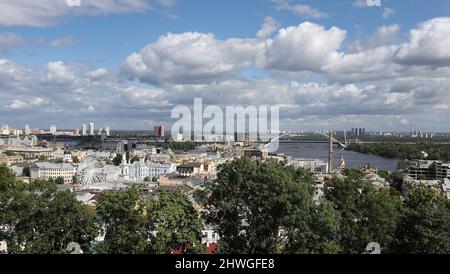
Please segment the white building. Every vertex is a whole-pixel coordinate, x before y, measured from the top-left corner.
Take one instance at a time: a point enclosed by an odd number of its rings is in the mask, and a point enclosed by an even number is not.
[[[142,159],[131,164],[131,163],[127,162],[125,153],[122,156],[122,162],[119,167],[121,168],[121,177],[129,181],[142,182],[147,178],[150,180],[157,178],[161,175],[168,174],[176,171],[176,164],[172,163],[157,163],[149,161],[145,161]]]
[[[375,173],[369,173],[365,175],[364,175],[363,179],[370,182],[374,186],[378,188],[389,188],[390,185],[389,184],[384,178]]]
[[[90,122],[89,125],[89,134],[90,136],[94,136],[95,134],[95,127],[93,122]]]
[[[43,148],[35,148],[23,147],[20,147],[16,148],[9,148],[5,150],[9,151],[17,155],[21,155],[26,159],[34,159],[42,156],[50,158],[53,157],[53,149]]]
[[[26,136],[22,138],[18,136],[16,137],[11,137],[6,137],[0,138],[0,143],[10,146],[25,146],[30,147],[37,146],[37,144],[38,140],[36,136]]]
[[[313,173],[327,173],[328,168],[328,164],[320,160],[315,159],[307,160],[309,159],[305,159],[303,160],[288,160],[288,165],[292,165],[295,169],[300,168],[304,169]]]
[[[73,162],[72,158],[72,154],[69,152],[65,152],[63,156],[63,160],[66,162]]]
[[[1,240],[3,241],[0,241],[0,254],[7,254],[7,242],[5,240]]]
[[[57,130],[56,125],[50,125],[49,130],[49,131],[52,135],[56,135]]]
[[[76,172],[76,168],[74,165],[66,163],[60,163],[60,164],[48,162],[35,162],[30,168],[30,174],[31,180],[41,179],[45,180],[52,179],[54,180],[60,177],[64,178],[64,183],[68,184],[71,183]]]
[[[56,149],[58,150],[54,150],[53,153],[52,158],[57,159],[63,159],[64,157],[65,150],[63,149]]]
[[[24,131],[25,133],[25,135],[30,135],[31,133],[31,129],[28,123],[27,125],[26,123]]]
[[[193,162],[195,163],[190,163],[179,165],[176,169],[178,173],[182,176],[184,176],[188,177],[202,174],[204,171],[204,164],[202,163]]]
[[[0,134],[3,135],[10,135],[10,129],[9,125],[5,124],[7,125],[3,125],[0,129]]]
[[[202,230],[202,243],[206,243],[208,245],[212,243],[218,243],[218,242],[220,239],[219,234],[213,227],[209,226],[204,226],[204,228]]]
[[[81,131],[82,136],[87,136],[87,125],[86,124],[82,124],[82,133]]]
[[[105,174],[105,181],[108,182],[114,182],[118,180],[120,178],[121,172],[122,171],[120,167],[117,167],[113,165],[105,165],[102,169],[103,174]]]

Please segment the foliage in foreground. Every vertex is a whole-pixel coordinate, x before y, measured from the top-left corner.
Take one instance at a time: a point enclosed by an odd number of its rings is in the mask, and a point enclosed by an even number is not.
[[[202,217],[205,222],[215,227],[221,238],[219,244],[221,253],[280,254],[299,253],[313,254],[334,253],[357,254],[362,253],[369,242],[379,242],[383,253],[450,253],[450,203],[435,191],[424,187],[411,187],[405,201],[401,201],[397,192],[375,188],[369,183],[364,181],[358,172],[346,171],[347,179],[341,180],[335,179],[320,199],[315,199],[316,189],[310,174],[272,162],[261,162],[243,158],[220,166],[217,179],[193,196],[205,207]],[[95,209],[77,201],[74,193],[57,191],[57,183],[50,181],[37,181],[30,184],[19,182],[6,166],[0,166],[0,239],[7,240],[9,253],[66,253],[65,248],[69,242],[78,242],[85,253],[107,253],[112,254],[169,253],[175,248],[190,244],[194,247],[189,252],[203,252],[204,248],[200,245],[202,221],[186,196],[180,192],[158,192],[145,196],[135,187],[123,191],[102,193]],[[94,241],[97,236],[103,236],[103,241]]]

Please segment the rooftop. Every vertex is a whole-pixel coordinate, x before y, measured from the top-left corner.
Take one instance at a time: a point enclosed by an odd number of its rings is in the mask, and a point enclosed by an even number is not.
[[[33,165],[33,167],[43,169],[72,169],[76,168],[71,164],[67,163],[62,163],[44,162],[35,162]]]

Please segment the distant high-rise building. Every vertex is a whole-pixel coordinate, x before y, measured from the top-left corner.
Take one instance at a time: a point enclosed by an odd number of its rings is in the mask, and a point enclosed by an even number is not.
[[[78,128],[74,130],[74,135],[80,135],[80,128],[79,130]]]
[[[25,128],[25,135],[30,135],[31,133],[31,129],[28,123],[27,125],[26,123]]]
[[[105,129],[106,133],[106,136],[110,136],[110,128],[108,125]]]
[[[57,130],[56,125],[50,125],[49,130],[50,134],[55,135],[56,135]]]
[[[358,134],[356,135],[361,136],[365,136],[365,128],[359,128]]]
[[[90,122],[89,125],[89,135],[94,136],[95,134],[95,127],[93,122]]]
[[[155,126],[154,129],[154,133],[153,135],[157,137],[164,137],[164,126]]]
[[[86,124],[82,124],[82,136],[87,136],[87,125]]]

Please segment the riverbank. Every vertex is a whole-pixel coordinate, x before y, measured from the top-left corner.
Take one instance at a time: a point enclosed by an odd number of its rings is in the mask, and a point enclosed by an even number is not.
[[[348,147],[347,150],[351,151],[370,155],[374,155],[386,158],[399,160],[406,159],[424,159],[424,158],[443,161],[447,162],[450,161],[450,144],[424,143],[409,144],[389,143],[374,143],[372,144],[353,144]]]

